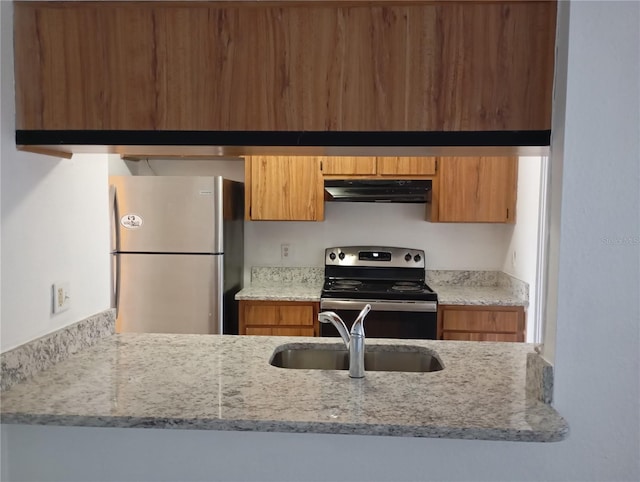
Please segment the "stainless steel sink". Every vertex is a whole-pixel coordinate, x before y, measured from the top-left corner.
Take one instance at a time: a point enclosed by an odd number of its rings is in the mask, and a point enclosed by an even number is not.
[[[368,345],[366,349],[364,360],[365,364],[365,371],[427,372],[443,370],[443,366],[436,354],[425,348],[420,347],[408,346]],[[284,345],[275,349],[270,361],[271,365],[282,368],[297,369],[347,370],[349,366],[348,352],[344,349],[330,346],[314,345],[289,347]]]

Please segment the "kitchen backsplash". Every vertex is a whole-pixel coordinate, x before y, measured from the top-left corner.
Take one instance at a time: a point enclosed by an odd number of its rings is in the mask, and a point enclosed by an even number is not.
[[[322,284],[324,277],[324,267],[251,267],[251,283],[267,283],[271,282],[292,283],[307,283]]]
[[[0,391],[3,391],[38,372],[48,368],[89,346],[93,345],[102,338],[112,335],[115,331],[115,309],[108,309],[85,319],[1,354],[0,358],[1,366],[1,376]]]

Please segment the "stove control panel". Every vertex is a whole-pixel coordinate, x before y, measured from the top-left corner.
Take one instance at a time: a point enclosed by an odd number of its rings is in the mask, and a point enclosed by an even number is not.
[[[349,247],[339,247],[327,248],[325,251],[325,265],[337,266],[366,267],[366,266],[375,267],[412,268],[425,268],[425,254],[423,250],[410,248],[370,246],[351,246]]]

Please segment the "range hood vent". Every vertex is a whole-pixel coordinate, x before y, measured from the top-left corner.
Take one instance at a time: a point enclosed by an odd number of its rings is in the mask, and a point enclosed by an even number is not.
[[[424,203],[428,202],[432,184],[432,180],[326,180],[324,186],[328,195],[324,198],[328,201],[347,202],[374,202],[397,203]]]

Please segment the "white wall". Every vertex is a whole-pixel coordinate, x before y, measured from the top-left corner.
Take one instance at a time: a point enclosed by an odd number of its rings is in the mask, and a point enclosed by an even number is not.
[[[341,203],[325,203],[325,222],[253,222],[246,225],[245,266],[277,266],[283,264],[280,255],[280,244],[285,243],[291,244],[292,255],[288,265],[303,266],[324,266],[324,249],[333,246],[366,245],[398,246],[425,249],[427,269],[448,269],[501,270],[510,228],[504,225],[488,224],[461,224],[429,223],[425,221],[425,205],[400,204]]]
[[[553,179],[562,181],[562,201],[553,196],[553,212],[562,210],[557,235],[551,236],[551,247],[559,254],[557,276],[558,293],[557,316],[551,320],[557,327],[557,342],[551,345],[548,331],[545,352],[556,360],[555,406],[571,425],[569,439],[554,444],[490,442],[401,438],[155,430],[5,426],[2,432],[3,480],[324,480],[581,481],[640,481],[640,438],[638,365],[640,312],[637,295],[640,290],[639,243],[634,242],[640,234],[639,112],[640,6],[637,2],[572,2],[569,41],[569,65],[559,65],[560,71],[568,68],[567,111],[563,144],[553,150],[563,159],[564,174]],[[567,17],[559,17],[559,29],[567,29]]]
[[[640,286],[640,2],[571,2],[566,97],[566,119],[554,142],[551,161],[562,161],[562,196],[552,200],[553,227],[559,231],[551,243],[558,241],[557,316],[547,318],[551,333],[555,332],[555,344],[545,342],[545,355],[555,360],[556,372],[555,405],[568,419],[573,431],[567,446],[576,466],[566,471],[573,479],[610,480],[640,480],[640,407],[639,378],[640,307],[638,299]],[[595,353],[602,356],[601,363],[593,363]],[[556,103],[565,101],[557,95]]]
[[[0,350],[4,351],[108,308],[109,304],[109,264],[107,167],[106,156],[76,156],[70,160],[18,152],[15,145],[15,109],[13,101],[12,2],[1,2],[2,20],[2,136],[1,157],[1,237],[2,241],[1,262],[1,339]],[[51,284],[55,281],[69,281],[71,290],[71,309],[54,316],[51,312],[52,301]]]
[[[324,249],[333,246],[366,245],[400,246],[425,249],[428,269],[501,270],[512,227],[498,224],[463,224],[429,223],[425,221],[425,205],[351,203],[325,203],[325,222],[245,222],[245,281],[249,283],[249,275],[251,266],[324,266]],[[134,175],[221,175],[234,180],[244,181],[244,164],[242,160],[179,160],[155,159],[130,163],[128,167]],[[282,260],[280,245],[285,243],[291,246],[289,259]],[[111,162],[110,171],[122,173],[123,162],[116,159]]]
[[[519,159],[518,172],[518,185],[516,223],[512,228],[502,268],[504,272],[529,284],[529,306],[527,310],[527,327],[526,342],[534,342],[536,311],[536,290],[538,258],[538,244],[541,171],[542,165],[540,157],[523,157]]]

